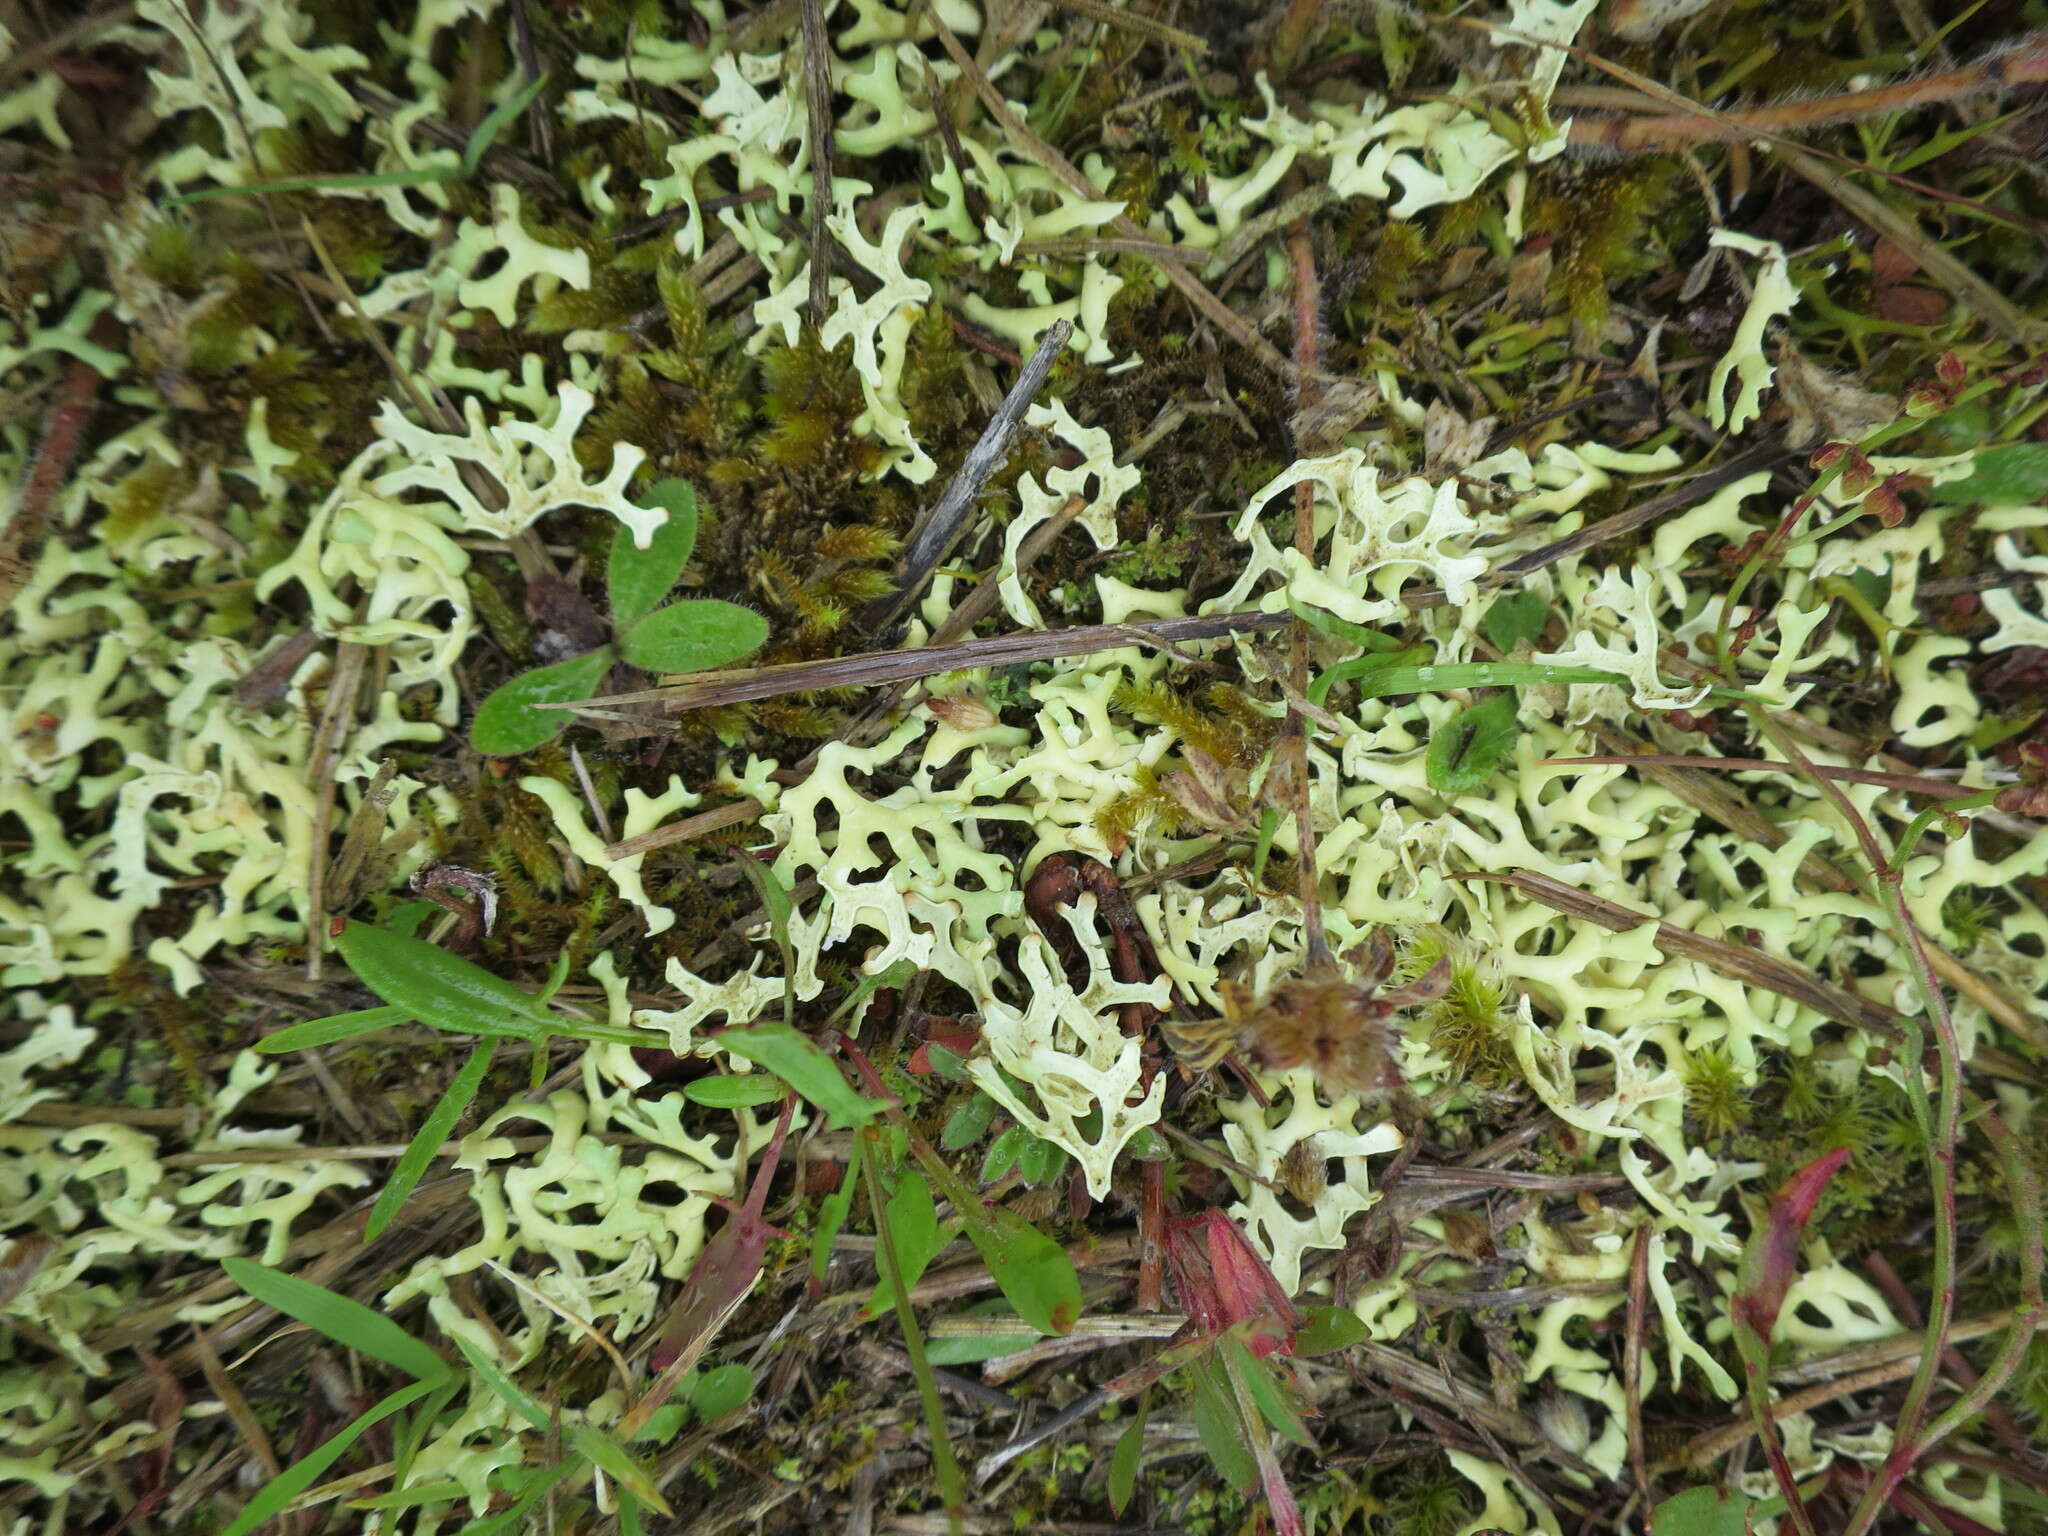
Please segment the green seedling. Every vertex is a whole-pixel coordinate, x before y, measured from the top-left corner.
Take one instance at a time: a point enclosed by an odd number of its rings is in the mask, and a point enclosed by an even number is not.
[[[615,536],[606,572],[614,640],[590,652],[528,671],[504,683],[485,700],[472,724],[471,741],[478,751],[491,756],[513,756],[533,751],[570,725],[574,713],[549,706],[590,696],[619,660],[654,673],[684,673],[719,666],[756,650],[768,637],[767,621],[749,609],[717,599],[684,599],[659,607],[690,558],[696,540],[698,517],[694,493],[685,481],[658,482],[646,498],[669,513],[644,550],[634,545],[630,532],[622,528]]]

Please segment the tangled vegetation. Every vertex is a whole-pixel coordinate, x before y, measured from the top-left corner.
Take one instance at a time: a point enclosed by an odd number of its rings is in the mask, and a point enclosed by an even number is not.
[[[0,830],[0,1532],[202,1532],[1357,1530],[1400,1536],[2048,1531],[2048,1344],[2041,1343],[2048,885],[2048,10],[1751,0],[1221,1],[123,0],[76,14],[0,2]]]

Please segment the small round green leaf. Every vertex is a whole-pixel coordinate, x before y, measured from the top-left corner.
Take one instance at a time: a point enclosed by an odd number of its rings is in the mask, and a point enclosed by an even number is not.
[[[700,521],[692,486],[679,478],[660,482],[641,498],[644,505],[667,510],[667,521],[654,531],[647,549],[636,547],[630,530],[622,526],[615,535],[608,562],[607,581],[614,626],[621,632],[629,630],[667,598],[693,551]]]
[[[742,1406],[752,1394],[755,1384],[753,1374],[747,1366],[735,1363],[716,1367],[703,1374],[690,1396],[691,1405],[704,1420],[714,1420]]]
[[[1425,758],[1426,777],[1431,787],[1444,794],[1459,795],[1477,790],[1509,759],[1519,730],[1516,694],[1509,692],[1493,695],[1465,709],[1433,733]]]
[[[683,673],[719,666],[757,649],[769,636],[767,620],[753,611],[715,599],[685,599],[648,614],[621,637],[620,650],[633,665],[658,673]]]
[[[575,720],[571,712],[541,707],[551,703],[588,697],[599,687],[614,658],[608,647],[591,653],[528,671],[510,680],[485,699],[472,725],[471,736],[474,747],[485,755],[508,756],[533,751]]]
[[[1541,593],[1525,589],[1496,599],[1489,607],[1482,621],[1487,638],[1500,652],[1509,653],[1521,641],[1535,641],[1541,634],[1549,616],[1549,603]]]
[[[1302,1326],[1296,1336],[1293,1351],[1299,1358],[1331,1353],[1364,1341],[1368,1335],[1365,1325],[1349,1308],[1337,1306],[1319,1306],[1303,1309]]]

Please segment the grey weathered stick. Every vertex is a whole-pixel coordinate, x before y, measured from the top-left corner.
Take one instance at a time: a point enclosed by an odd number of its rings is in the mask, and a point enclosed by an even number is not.
[[[812,325],[823,328],[828,312],[828,287],[831,264],[831,236],[825,219],[831,210],[834,173],[834,134],[830,61],[822,0],[801,0],[801,24],[812,172],[811,206],[808,211],[810,263],[808,300]]]
[[[859,623],[878,635],[912,603],[935,567],[961,536],[977,497],[1005,461],[1024,416],[1072,333],[1072,323],[1060,319],[1048,328],[1021,373],[941,496],[919,520],[897,565],[895,594],[872,605],[860,615]]]
[[[1240,611],[1221,615],[1019,632],[945,646],[927,646],[752,668],[688,685],[567,701],[557,707],[584,712],[610,711],[621,705],[653,704],[671,713],[798,692],[867,686],[958,671],[1084,654],[1131,645],[1134,637],[1186,641],[1220,638],[1232,634],[1286,628],[1291,615]]]

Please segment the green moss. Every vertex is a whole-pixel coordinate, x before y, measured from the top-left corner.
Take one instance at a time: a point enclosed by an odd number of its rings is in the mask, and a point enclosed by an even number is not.
[[[1749,1106],[1749,1094],[1739,1067],[1723,1046],[1715,1044],[1689,1052],[1683,1065],[1687,1113],[1709,1138],[1728,1135],[1744,1122]]]

